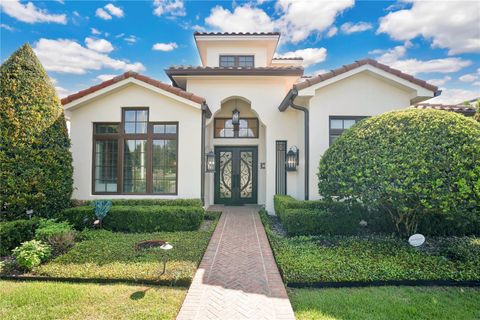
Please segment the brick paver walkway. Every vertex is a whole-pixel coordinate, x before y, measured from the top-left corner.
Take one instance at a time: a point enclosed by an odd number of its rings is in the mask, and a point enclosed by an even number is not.
[[[277,267],[256,207],[213,207],[224,212],[221,217],[190,288],[177,318],[178,320],[197,319],[294,319],[294,314],[283,283]]]

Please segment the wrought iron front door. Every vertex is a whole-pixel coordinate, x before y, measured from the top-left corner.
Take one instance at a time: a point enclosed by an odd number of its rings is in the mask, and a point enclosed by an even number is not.
[[[250,203],[257,203],[257,147],[215,147],[216,160],[215,181],[215,203],[233,205],[240,205]]]

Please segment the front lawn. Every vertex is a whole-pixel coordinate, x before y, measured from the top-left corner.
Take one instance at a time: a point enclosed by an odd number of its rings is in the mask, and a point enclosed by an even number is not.
[[[411,247],[406,240],[400,238],[383,236],[313,236],[285,237],[270,229],[271,220],[262,213],[267,233],[279,268],[286,283],[309,284],[320,282],[379,281],[398,280],[480,280],[480,239],[475,237],[426,239],[429,243],[421,248]]]
[[[397,320],[424,319],[448,320],[453,319],[480,319],[480,311],[478,305],[480,298],[480,290],[471,288],[453,288],[437,287],[433,288],[419,287],[379,287],[375,288],[309,289],[289,289],[289,296],[297,320],[331,320],[338,319],[361,320],[374,320],[393,319]]]
[[[0,319],[8,320],[19,319],[25,320],[32,319],[40,320],[45,319],[174,319],[180,308],[186,293],[186,289],[180,288],[149,286],[133,286],[121,284],[110,285],[57,283],[53,282],[24,282],[0,281]]]
[[[92,231],[85,231],[81,233],[82,241],[76,244],[74,248],[68,252],[45,264],[33,269],[32,275],[66,278],[113,279],[140,281],[145,280],[164,284],[189,285],[206,248],[216,223],[215,221],[210,221],[206,227],[196,231],[186,231],[151,233],[117,233],[104,230]],[[162,265],[160,261],[160,255],[164,253],[159,248],[153,248],[137,251],[134,245],[140,241],[158,239],[164,240],[173,245],[173,249],[168,252],[168,260],[165,274],[160,276]]]

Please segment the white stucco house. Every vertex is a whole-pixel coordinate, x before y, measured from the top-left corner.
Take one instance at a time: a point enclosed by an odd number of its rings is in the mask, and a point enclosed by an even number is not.
[[[315,77],[303,77],[302,58],[274,58],[280,34],[272,33],[195,33],[194,36],[202,66],[174,66],[164,71],[172,81],[171,85],[131,72],[122,75],[62,99],[66,116],[70,122],[74,172],[74,199],[114,198],[202,198],[205,204],[260,204],[273,211],[273,194],[288,194],[299,199],[318,199],[316,173],[320,157],[338,135],[361,118],[407,107],[438,95],[437,87],[370,59],[361,60]],[[299,161],[286,165],[286,156],[290,149]]]

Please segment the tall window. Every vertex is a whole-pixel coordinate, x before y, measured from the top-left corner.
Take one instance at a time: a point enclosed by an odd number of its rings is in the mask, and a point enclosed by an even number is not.
[[[220,59],[219,64],[220,67],[254,67],[254,56],[252,55],[220,55]]]
[[[350,128],[352,126],[357,122],[367,117],[363,116],[330,116],[329,121],[330,121],[329,126],[329,144],[332,145],[332,144],[345,130]]]
[[[216,118],[214,121],[214,138],[258,138],[258,128],[259,124],[257,118],[239,118],[239,125],[232,125],[232,118]]]
[[[97,194],[177,194],[177,161],[178,123],[166,122],[148,122],[148,108],[123,108],[122,123],[94,123],[94,155],[93,192]]]

